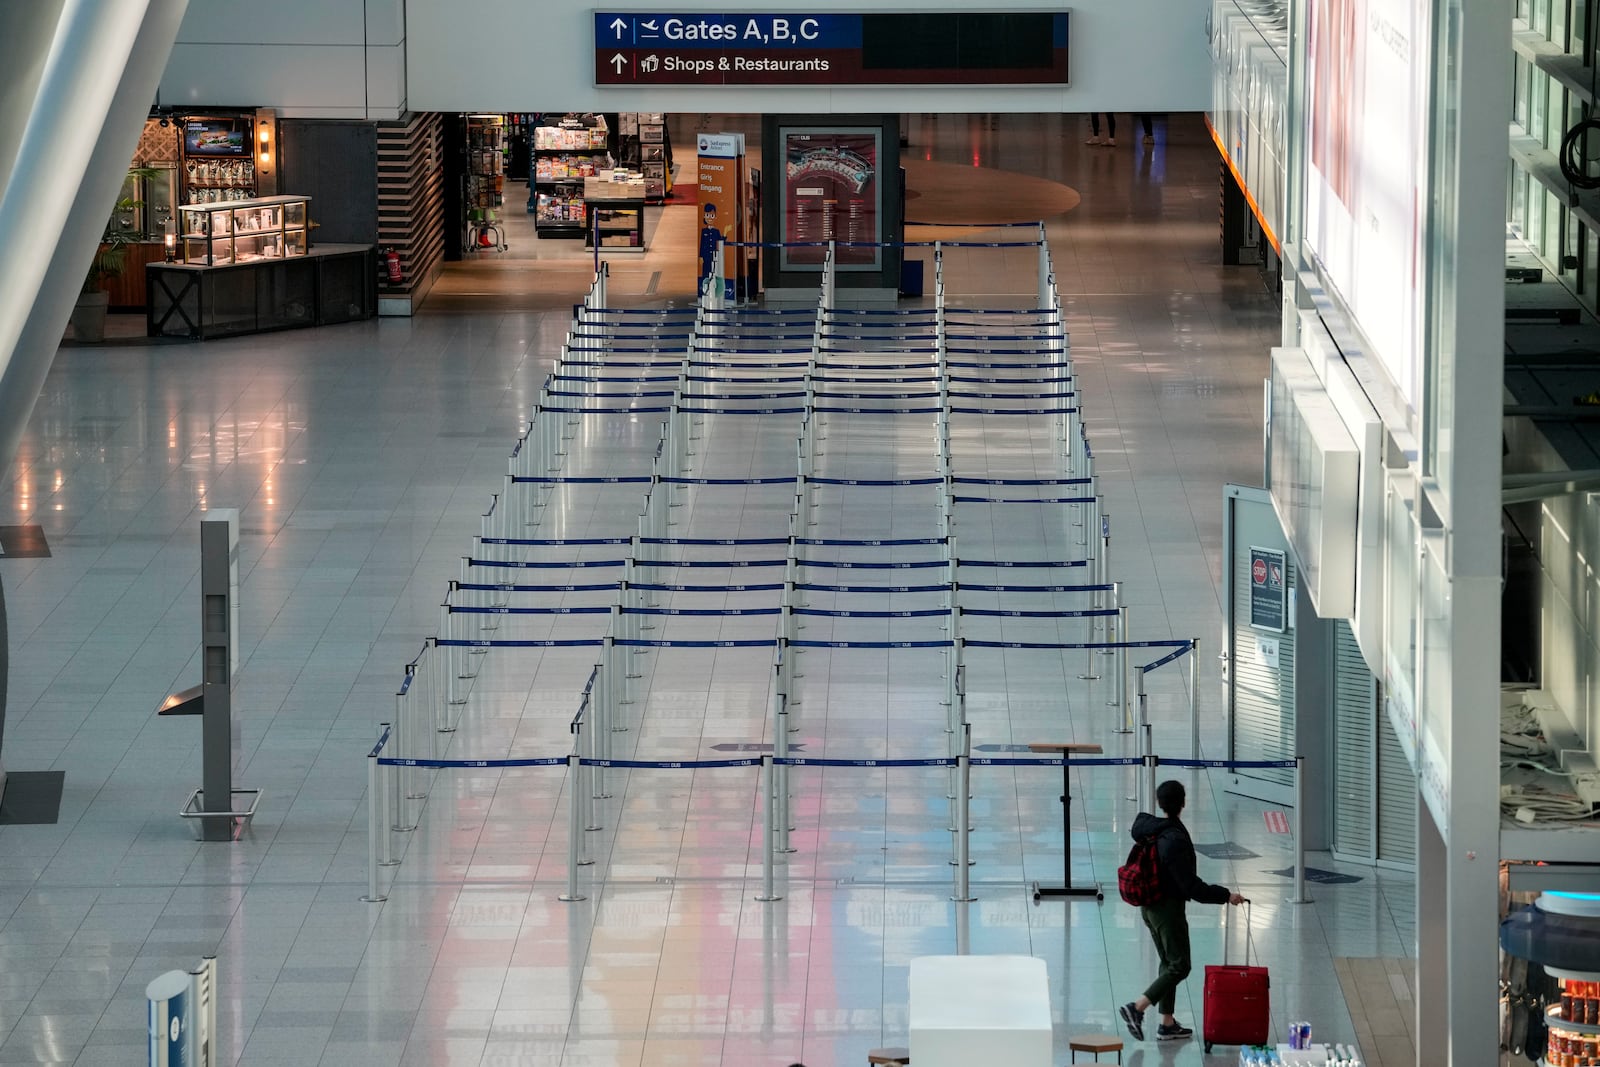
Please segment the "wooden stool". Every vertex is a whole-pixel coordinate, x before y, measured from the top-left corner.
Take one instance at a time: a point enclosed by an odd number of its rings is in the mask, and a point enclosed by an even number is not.
[[[868,1052],[867,1061],[869,1065],[883,1065],[883,1067],[902,1067],[911,1063],[909,1049],[901,1047],[874,1048]]]
[[[1113,1035],[1103,1034],[1087,1034],[1069,1038],[1069,1048],[1072,1053],[1072,1062],[1076,1063],[1076,1052],[1081,1051],[1094,1053],[1094,1062],[1099,1062],[1099,1055],[1103,1052],[1116,1052],[1118,1065],[1122,1063],[1123,1040]]]

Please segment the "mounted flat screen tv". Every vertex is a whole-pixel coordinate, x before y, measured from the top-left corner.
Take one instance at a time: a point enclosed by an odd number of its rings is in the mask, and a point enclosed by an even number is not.
[[[221,118],[217,119],[193,119],[184,121],[183,132],[184,151],[186,156],[242,156],[250,154],[249,132],[246,120],[238,118]]]

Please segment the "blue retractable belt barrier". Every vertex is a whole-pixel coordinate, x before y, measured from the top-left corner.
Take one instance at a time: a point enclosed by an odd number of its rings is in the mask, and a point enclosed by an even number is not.
[[[461,606],[448,604],[444,606],[449,614],[516,615],[559,615],[582,614],[609,614],[612,609],[608,606],[546,607],[531,607]]]
[[[617,583],[566,584],[543,584],[475,583],[457,582],[455,588],[468,591],[536,593],[559,592],[586,592],[613,591],[617,589]]]
[[[850,768],[950,767],[959,764],[956,758],[901,759],[846,759],[811,757],[775,757],[773,761],[774,765]]]
[[[631,543],[631,538],[623,537],[601,538],[514,538],[478,537],[477,541],[481,544],[526,546],[533,547],[552,547],[594,545],[621,545]]]
[[[1061,485],[1084,484],[1092,484],[1094,480],[1086,477],[1060,478],[983,478],[954,476],[949,480],[955,484],[1008,486]]]
[[[1094,497],[1027,498],[999,498],[953,495],[950,500],[954,503],[1000,504],[1076,504],[1093,503],[1098,499]]]
[[[774,647],[777,638],[761,639],[719,640],[662,640],[640,639],[615,639],[614,644],[620,647],[693,648],[707,649],[714,648],[735,648]]]
[[[865,479],[808,477],[806,481],[811,484],[828,485],[880,487],[897,486],[911,486],[941,484],[945,480],[941,477],[926,477],[891,479]]]
[[[799,615],[844,618],[871,618],[880,619],[934,617],[948,617],[949,611],[945,609],[888,610],[856,610],[838,609],[792,608],[792,614]]]
[[[1054,618],[1070,618],[1115,616],[1120,613],[1119,609],[1062,610],[984,609],[962,607],[960,610],[962,615],[989,617]]]
[[[1045,592],[1054,593],[1110,591],[1114,588],[1112,584],[1088,585],[1015,585],[979,584],[960,582],[957,589],[961,591],[1007,592]]]
[[[569,761],[567,757],[538,758],[491,760],[453,760],[437,759],[379,758],[379,765],[405,767],[491,769],[538,767],[545,766],[566,766]]]
[[[1060,561],[1010,561],[976,560],[960,559],[956,561],[960,566],[979,567],[1012,568],[1052,568],[1083,567],[1088,566],[1088,561],[1082,560]]]
[[[849,547],[891,547],[925,545],[935,545],[948,543],[948,537],[927,537],[921,538],[877,539],[811,538],[793,538],[796,545]]]
[[[892,416],[907,415],[939,414],[942,409],[937,407],[900,408],[882,409],[848,406],[834,406],[814,405],[813,410],[820,413],[854,414],[869,415],[888,415]]]
[[[923,569],[947,567],[949,562],[940,560],[903,562],[866,562],[817,560],[806,558],[797,558],[796,563],[803,567],[843,569]]]
[[[1029,758],[1009,757],[986,757],[972,756],[969,762],[975,766],[1046,767],[1077,766],[1140,766],[1144,761],[1139,757],[1105,758],[1074,758],[1052,757]]]
[[[751,767],[760,765],[761,760],[757,758],[744,758],[709,760],[654,761],[580,758],[581,765],[608,768],[637,769],[709,769]]]
[[[641,559],[636,561],[636,566],[650,568],[656,567],[671,568],[758,568],[786,566],[788,561],[784,559],[764,560],[736,560],[732,561],[686,560],[674,561]]]
[[[533,648],[554,647],[594,647],[603,646],[604,638],[580,639],[450,639],[440,638],[435,640],[435,645],[441,647],[493,648],[502,647]]]
[[[673,476],[661,476],[659,480],[663,483],[707,486],[718,485],[756,485],[793,484],[794,476],[749,478],[704,478]]]
[[[621,559],[594,561],[508,561],[468,558],[467,563],[468,567],[486,567],[524,569],[598,568],[621,567],[627,562]]]
[[[990,415],[1012,415],[1035,416],[1070,413],[1078,411],[1077,407],[1066,407],[1023,409],[1010,409],[952,406],[950,410],[954,413]]]
[[[788,646],[800,648],[852,649],[880,649],[950,648],[953,641],[946,640],[853,642],[847,641],[793,640],[787,642]]]
[[[676,608],[633,608],[625,607],[620,609],[620,613],[626,615],[683,616],[703,617],[724,616],[755,616],[780,614],[783,609],[775,607],[698,609]]]
[[[910,593],[949,592],[951,588],[949,584],[884,586],[854,586],[796,582],[795,587],[800,590],[840,593]]]
[[[790,539],[781,537],[763,538],[687,538],[665,537],[640,537],[640,544],[663,545],[711,546],[761,546],[786,545]]]
[[[702,585],[659,583],[636,583],[629,585],[634,589],[653,591],[719,593],[742,592],[756,592],[777,591],[785,588],[784,583],[765,583],[722,585]]]
[[[528,476],[518,475],[512,477],[512,483],[531,484],[631,484],[652,483],[653,477],[648,475],[630,476],[585,477],[581,476]]]

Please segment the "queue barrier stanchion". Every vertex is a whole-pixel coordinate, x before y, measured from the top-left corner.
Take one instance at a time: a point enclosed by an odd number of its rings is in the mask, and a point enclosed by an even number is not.
[[[1136,697],[1142,754],[1145,761],[1144,787],[1139,796],[1140,810],[1147,811],[1153,810],[1156,785],[1156,776],[1152,726],[1149,720],[1146,687],[1146,668],[1140,667],[1135,670]]]
[[[368,851],[368,892],[361,900],[372,903],[383,902],[388,898],[381,890],[379,884],[380,849],[386,849],[387,842],[380,775],[379,758],[389,738],[388,724],[382,724],[377,743],[369,753],[367,763],[368,827],[369,846]]]
[[[582,771],[580,755],[576,750],[568,758],[568,777],[569,831],[567,877],[566,891],[557,898],[564,902],[578,902],[587,898],[578,890],[578,871],[581,845],[585,838],[583,822],[583,805],[581,795],[588,792],[581,781]]]
[[[1190,759],[1200,759],[1200,737],[1197,684],[1199,655],[1198,650],[1199,638],[1191,638],[1188,666],[1188,683],[1189,711],[1191,734]]]
[[[771,753],[761,756],[761,778],[763,794],[761,809],[763,823],[762,832],[762,892],[754,898],[760,902],[771,902],[783,899],[775,892],[774,877],[776,843],[776,828],[780,819],[776,801],[778,789],[774,757]]]
[[[1295,846],[1294,863],[1294,894],[1290,903],[1303,904],[1312,902],[1307,890],[1304,825],[1305,799],[1304,779],[1305,775],[1305,758],[1297,755],[1294,760],[1294,787],[1293,798],[1294,804],[1293,829]]]
[[[958,902],[970,902],[976,899],[970,891],[970,808],[971,786],[970,726],[963,731],[962,750],[957,758],[957,772],[955,838],[956,847],[955,866],[955,890],[951,900]]]

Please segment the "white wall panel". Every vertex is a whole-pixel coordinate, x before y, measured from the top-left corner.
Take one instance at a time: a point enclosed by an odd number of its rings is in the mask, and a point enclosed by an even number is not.
[[[381,120],[395,120],[400,118],[405,97],[405,56],[403,44],[383,47],[368,47],[367,52],[367,84],[369,105],[371,113],[368,117]],[[377,105],[377,101],[392,102],[395,106],[390,107]]]
[[[178,42],[183,43],[260,44],[360,44],[363,38],[363,0],[276,0],[268,4],[257,0],[192,0],[179,31]]]
[[[311,48],[268,45],[176,43],[163,81],[161,103],[168,107],[242,106],[266,106],[278,108],[283,115],[305,117],[308,109],[324,112],[320,117],[362,117],[365,98],[363,49],[359,42],[353,45],[327,45]]]
[[[405,109],[405,0],[276,0],[268,5],[257,0],[192,0],[161,84],[161,103],[167,107],[262,106],[277,108],[284,117],[392,119]]]
[[[593,10],[703,10],[705,5],[639,2],[604,5],[591,0],[474,0],[471,19],[462,17],[461,0],[407,0],[408,106],[416,110],[598,111],[887,112],[1201,111],[1210,104],[1211,66],[1205,32],[1205,0],[1088,0],[1070,5],[1070,87],[963,87],[782,88],[596,88],[593,84]],[[906,11],[983,10],[990,6],[969,0],[873,0],[862,4],[828,3],[831,11]],[[732,12],[802,10],[783,0],[747,0],[718,9]],[[1022,0],[1004,5],[1007,10],[1061,11],[1063,4]]]

